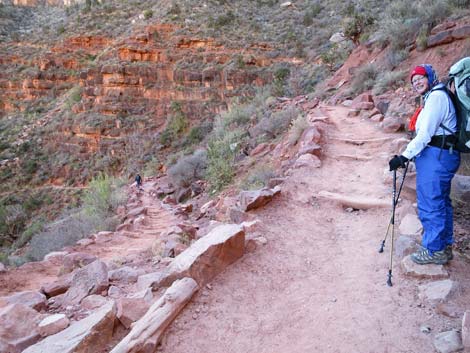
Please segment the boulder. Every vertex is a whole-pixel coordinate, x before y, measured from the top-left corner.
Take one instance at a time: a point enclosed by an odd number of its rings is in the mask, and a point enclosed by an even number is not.
[[[93,295],[88,296],[83,299],[80,304],[81,307],[89,311],[92,311],[97,309],[101,307],[111,300],[107,297],[104,297],[100,295],[93,294]]]
[[[246,212],[247,211],[261,207],[265,205],[271,201],[274,196],[280,193],[280,187],[278,186],[273,189],[269,189],[265,188],[260,190],[252,191],[242,191],[239,196],[239,205],[241,210]]]
[[[9,296],[4,297],[0,297],[0,308],[8,305],[17,303],[25,305],[37,311],[40,311],[46,308],[47,302],[46,296],[40,292],[32,291],[25,291],[21,292],[15,293]]]
[[[308,167],[319,168],[321,167],[321,163],[320,159],[316,156],[311,154],[303,154],[296,160],[294,164],[294,168],[298,169],[299,168]]]
[[[409,235],[413,236],[420,235],[422,232],[423,228],[421,223],[419,219],[416,214],[406,214],[401,221],[399,227],[399,231],[401,235]]]
[[[63,330],[69,326],[70,322],[66,315],[62,314],[54,314],[45,318],[39,323],[38,328],[39,333],[42,337],[46,337],[57,333]]]
[[[414,252],[418,249],[418,245],[414,239],[410,237],[402,235],[398,237],[398,238],[395,245],[395,254],[400,258],[402,258]]]
[[[403,127],[404,125],[402,119],[398,117],[394,116],[386,116],[383,120],[381,124],[382,127],[384,131],[389,133],[396,132],[400,131]]]
[[[66,292],[70,287],[72,281],[73,275],[73,273],[69,273],[60,277],[55,281],[51,283],[46,284],[41,287],[41,292],[42,292],[48,297],[53,297]]]
[[[141,292],[141,295],[136,295],[128,297],[123,297],[118,299],[116,303],[117,305],[117,317],[124,327],[128,329],[131,327],[131,324],[138,320],[147,312],[151,305],[153,297],[151,289],[147,287],[147,291]]]
[[[78,268],[81,268],[95,261],[98,258],[95,256],[87,253],[83,253],[77,252],[76,253],[72,253],[65,256],[63,260],[63,264],[61,270],[62,273],[69,273],[73,271]]]
[[[27,306],[21,304],[15,303],[0,309],[0,348],[2,343],[7,348],[1,352],[16,353],[20,353],[26,348],[40,339],[40,335],[38,331],[37,326],[43,316],[33,309]]]
[[[321,156],[321,152],[322,150],[321,146],[315,143],[312,142],[310,143],[301,144],[297,155],[300,156],[304,155],[305,154],[311,154],[316,156],[319,157]]]
[[[436,335],[433,343],[435,348],[438,353],[451,353],[459,351],[463,349],[462,341],[459,332],[453,330],[451,331],[443,332]]]
[[[40,342],[26,349],[23,353],[85,353],[105,351],[105,349],[111,340],[113,332],[116,311],[114,302],[109,302],[98,310],[87,317],[74,323],[64,330],[56,334],[49,336]]]
[[[109,283],[107,265],[103,262],[98,260],[78,270],[73,275],[71,287],[67,291],[64,296],[62,305],[66,306],[67,305],[80,304],[83,298],[89,295],[100,293],[108,287]]]
[[[49,261],[54,264],[61,264],[68,253],[67,251],[56,251],[48,254],[44,257],[44,261]]]
[[[245,237],[245,233],[240,225],[230,224],[226,224],[213,229],[210,233],[195,242],[185,251],[176,257],[168,267],[162,272],[152,273],[145,275],[139,277],[138,284],[140,289],[145,289],[145,285],[150,285],[154,290],[162,286],[168,286],[176,280],[185,277],[191,277],[201,286],[208,282],[228,266],[243,256],[244,252]]]
[[[411,260],[410,256],[406,256],[401,262],[401,266],[404,274],[413,277],[423,279],[445,279],[449,277],[448,273],[442,265],[431,264],[425,265],[416,264]]]
[[[138,277],[141,273],[140,272],[128,266],[124,266],[115,270],[109,271],[108,276],[109,276],[109,280],[113,282],[124,282],[131,283],[136,282]]]
[[[438,281],[424,284],[418,287],[420,299],[424,300],[428,300],[435,303],[438,302],[442,302],[446,301],[449,297],[455,290],[457,286],[455,282],[454,282],[449,279]]]

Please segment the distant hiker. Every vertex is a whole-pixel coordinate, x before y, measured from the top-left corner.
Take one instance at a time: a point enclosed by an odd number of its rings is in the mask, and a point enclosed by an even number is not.
[[[142,179],[140,175],[141,174],[137,174],[135,178],[136,186],[139,188],[141,188],[142,183]]]
[[[405,162],[414,158],[417,172],[416,185],[418,214],[424,229],[422,240],[422,249],[412,254],[411,259],[418,264],[444,264],[453,258],[452,252],[453,234],[453,209],[450,197],[451,181],[460,165],[460,153],[452,148],[445,142],[452,138],[451,132],[455,133],[457,129],[456,113],[451,99],[444,89],[444,85],[438,81],[437,75],[430,64],[416,66],[411,73],[410,79],[414,90],[422,96],[422,110],[415,115],[415,121],[410,121],[410,127],[415,129],[415,137],[410,141],[402,155],[393,157],[388,163],[391,171],[405,166]]]

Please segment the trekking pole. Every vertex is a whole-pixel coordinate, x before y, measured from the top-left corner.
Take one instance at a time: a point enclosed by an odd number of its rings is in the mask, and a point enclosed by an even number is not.
[[[392,286],[392,265],[393,259],[394,237],[394,232],[395,214],[395,210],[397,202],[396,195],[396,170],[394,170],[393,173],[393,190],[392,194],[393,194],[392,210],[392,214],[390,223],[392,231],[391,232],[391,241],[390,258],[388,275],[387,284],[388,286]]]
[[[396,197],[394,197],[394,205],[396,205],[397,204],[403,187],[409,164],[409,160],[406,164],[401,183]],[[382,242],[378,251],[379,253],[383,253],[385,245],[385,243],[389,233],[390,227],[392,221],[392,217],[394,217],[394,213],[395,211],[393,206],[392,208],[392,213],[387,229],[385,236]],[[394,178],[396,178],[396,176],[394,173]],[[396,181],[396,179],[394,179],[394,184]]]

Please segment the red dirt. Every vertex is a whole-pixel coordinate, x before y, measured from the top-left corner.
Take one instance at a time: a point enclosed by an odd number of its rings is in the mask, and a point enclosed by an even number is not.
[[[454,328],[460,329],[461,318],[454,319],[437,314],[431,305],[418,299],[416,286],[426,281],[404,277],[401,272],[398,259],[394,258],[393,277],[393,288],[386,285],[389,257],[389,243],[384,254],[376,252],[386,230],[390,215],[390,208],[378,208],[365,211],[349,211],[330,201],[317,197],[322,190],[343,194],[387,200],[391,199],[391,186],[385,182],[388,158],[392,153],[389,143],[366,142],[360,145],[348,143],[341,139],[374,139],[400,136],[385,133],[373,122],[347,117],[346,107],[323,107],[322,112],[329,118],[321,169],[300,168],[291,171],[279,197],[261,210],[253,212],[263,223],[260,234],[269,240],[265,246],[260,245],[222,273],[208,286],[200,290],[166,333],[159,351],[175,353],[200,352],[223,353],[242,352],[403,353],[428,353],[433,351],[432,340],[434,334]],[[40,285],[54,279],[59,267],[50,266],[35,272],[32,264],[0,275],[0,295],[26,289],[38,289]],[[150,239],[119,238],[121,242],[90,246],[85,250],[107,259],[149,254]],[[457,256],[447,267],[453,280],[461,285],[450,301],[463,311],[469,299],[469,282],[464,257]],[[161,206],[158,200],[145,196],[144,203],[152,208],[146,230],[153,234],[173,224],[174,220]],[[421,325],[431,326],[431,334],[421,333]],[[356,160],[344,155],[370,158]]]
[[[256,214],[265,226],[263,234],[268,240],[268,244],[245,256],[213,281],[211,289],[203,288],[195,297],[181,316],[172,325],[162,343],[161,351],[174,353],[199,352],[223,353],[236,352],[288,352],[359,353],[399,352],[428,353],[434,351],[431,338],[438,332],[461,327],[461,321],[436,314],[430,305],[417,299],[417,285],[426,282],[404,277],[401,273],[398,259],[394,259],[393,276],[393,288],[386,285],[389,258],[388,247],[383,255],[376,251],[386,231],[390,215],[389,209],[348,212],[337,205],[316,196],[320,190],[389,200],[391,196],[390,186],[383,183],[389,155],[389,144],[366,143],[359,146],[348,144],[331,138],[368,139],[395,136],[383,133],[375,123],[346,117],[347,109],[337,107],[323,109],[333,124],[327,133],[331,143],[326,144],[321,169],[295,169],[283,187],[282,196]],[[461,281],[460,291],[452,300],[464,306],[469,297],[463,260],[455,260],[448,267],[452,279]],[[352,155],[372,157],[369,161],[345,160],[340,155]],[[421,333],[421,325],[431,326],[432,334]]]

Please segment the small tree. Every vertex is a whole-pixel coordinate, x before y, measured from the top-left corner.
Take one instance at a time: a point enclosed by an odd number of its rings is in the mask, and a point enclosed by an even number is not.
[[[365,32],[366,28],[374,23],[374,18],[368,14],[360,13],[354,10],[352,15],[344,19],[343,24],[343,32],[345,37],[348,38],[357,46],[360,44],[360,39],[361,35]]]

